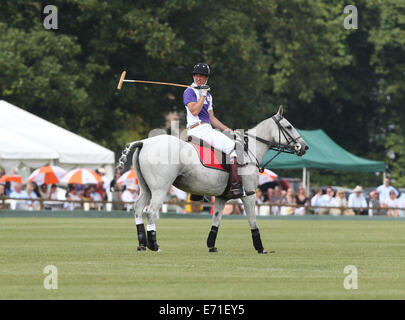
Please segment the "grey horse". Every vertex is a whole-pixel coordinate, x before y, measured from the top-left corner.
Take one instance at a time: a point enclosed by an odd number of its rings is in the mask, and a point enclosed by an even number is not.
[[[130,152],[134,150],[133,159],[133,165],[138,177],[140,193],[134,207],[139,244],[138,251],[149,249],[153,251],[160,251],[156,238],[156,228],[155,224],[159,211],[171,185],[194,195],[200,195],[215,196],[214,211],[212,219],[212,226],[208,236],[207,243],[210,252],[216,252],[215,243],[225,204],[229,199],[223,196],[228,184],[229,172],[209,168],[203,165],[194,147],[189,143],[171,135],[159,135],[145,139],[128,143],[121,156],[117,168],[122,170]],[[245,190],[256,190],[258,183],[258,168],[270,148],[283,152],[295,153],[299,156],[304,155],[308,147],[297,131],[282,115],[283,110],[281,106],[277,114],[261,122],[255,127],[239,133],[238,144],[243,146],[242,152],[246,163],[238,169]],[[255,205],[255,194],[241,197],[251,230],[253,245],[259,254],[267,253],[262,244],[256,220]],[[144,209],[147,217],[147,232],[146,234],[142,216]]]

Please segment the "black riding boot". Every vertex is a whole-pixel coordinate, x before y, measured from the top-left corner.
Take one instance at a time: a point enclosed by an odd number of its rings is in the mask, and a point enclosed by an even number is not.
[[[243,196],[243,188],[240,176],[239,177],[238,171],[239,165],[235,159],[234,162],[230,164],[230,168],[231,184],[229,192],[230,196],[236,198]]]

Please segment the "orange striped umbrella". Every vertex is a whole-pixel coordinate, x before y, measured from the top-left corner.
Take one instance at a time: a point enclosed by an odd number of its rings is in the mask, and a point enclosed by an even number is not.
[[[126,185],[133,184],[138,184],[138,181],[136,173],[134,169],[131,169],[123,174],[117,181],[118,184],[122,184]]]
[[[268,169],[265,169],[263,173],[259,173],[259,185],[261,185],[268,182],[275,181],[277,178],[277,174],[272,171]]]
[[[10,181],[10,182],[23,183],[22,180],[21,176],[17,175],[3,175],[0,179],[0,183],[2,183]]]
[[[69,172],[65,175],[63,177],[61,181],[61,182],[69,184],[96,184],[102,182],[103,182],[100,175],[98,175],[95,171],[88,169],[83,168],[79,168]]]
[[[59,183],[61,178],[67,173],[67,171],[57,166],[45,166],[35,170],[29,177],[28,180],[31,182],[35,182],[38,184],[57,184]]]

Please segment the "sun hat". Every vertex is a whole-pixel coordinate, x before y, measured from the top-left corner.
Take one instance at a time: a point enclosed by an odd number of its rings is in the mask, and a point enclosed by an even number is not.
[[[363,192],[363,190],[361,186],[357,185],[353,190],[353,192]]]

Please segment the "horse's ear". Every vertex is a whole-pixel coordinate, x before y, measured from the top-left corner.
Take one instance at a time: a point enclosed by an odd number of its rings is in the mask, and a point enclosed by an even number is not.
[[[277,115],[278,113],[281,117],[283,113],[283,107],[281,104],[277,113]]]

